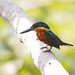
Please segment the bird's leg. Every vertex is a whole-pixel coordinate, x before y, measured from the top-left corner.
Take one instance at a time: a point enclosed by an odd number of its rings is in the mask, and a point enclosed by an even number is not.
[[[49,49],[48,48],[48,44],[47,46],[40,48],[42,49],[47,48],[48,50],[47,50],[43,52],[50,52],[52,48],[51,46],[50,49]]]
[[[50,49],[43,52],[50,52],[52,48],[51,46]]]
[[[48,44],[47,46],[40,48],[42,49],[47,48]]]

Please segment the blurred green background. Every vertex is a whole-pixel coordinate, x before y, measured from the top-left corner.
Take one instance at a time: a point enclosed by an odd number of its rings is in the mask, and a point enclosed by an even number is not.
[[[65,0],[67,1],[63,0],[14,0],[14,2],[28,13],[35,22],[42,21],[48,24],[53,32],[58,36],[64,41],[68,43],[72,43],[71,44],[75,45],[75,0]],[[19,42],[17,36],[15,32],[9,24],[8,26],[8,22],[7,24],[0,16],[0,75],[41,75],[41,73],[39,71],[34,65],[29,53],[28,52],[25,48],[24,45]],[[72,47],[64,47],[64,46],[59,50],[55,48],[52,48],[53,53],[55,54],[57,58],[63,66],[69,73],[71,75],[75,75],[75,48],[74,46]]]

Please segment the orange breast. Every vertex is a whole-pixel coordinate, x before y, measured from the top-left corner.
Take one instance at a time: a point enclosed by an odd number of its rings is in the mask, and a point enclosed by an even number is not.
[[[37,31],[37,35],[38,39],[46,44],[47,44],[52,47],[52,46],[48,41],[43,31]]]

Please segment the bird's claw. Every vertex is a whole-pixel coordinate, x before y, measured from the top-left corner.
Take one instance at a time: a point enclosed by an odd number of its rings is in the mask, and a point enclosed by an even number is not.
[[[46,52],[51,52],[50,48],[49,50],[43,51]]]
[[[48,44],[47,46],[40,48],[42,49],[47,48],[48,50]]]
[[[48,50],[43,51],[45,52],[51,52],[52,47],[51,46],[49,50],[47,46],[45,47],[40,48],[42,49],[47,48]]]
[[[41,49],[48,48],[47,45],[46,47],[42,47]]]

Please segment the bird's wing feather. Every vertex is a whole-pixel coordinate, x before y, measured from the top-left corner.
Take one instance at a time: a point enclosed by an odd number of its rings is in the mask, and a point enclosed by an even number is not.
[[[46,38],[47,38],[49,43],[55,47],[59,48],[59,47],[61,40],[51,31],[44,31]]]

